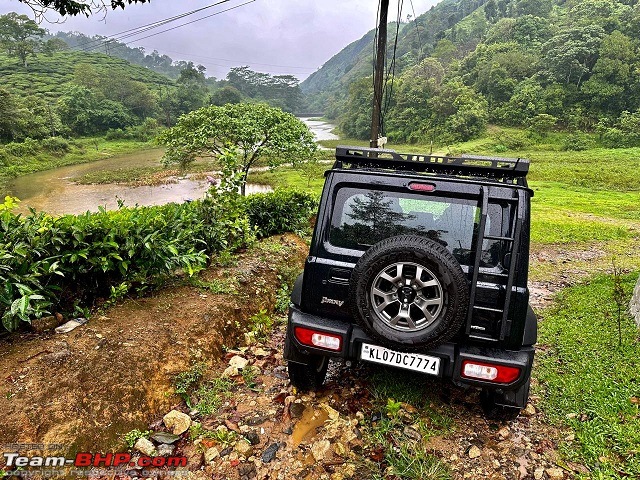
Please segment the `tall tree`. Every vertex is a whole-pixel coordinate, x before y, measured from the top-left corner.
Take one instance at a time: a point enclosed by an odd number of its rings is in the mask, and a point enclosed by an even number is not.
[[[158,139],[159,143],[168,146],[164,159],[165,163],[176,163],[184,166],[192,162],[198,157],[208,157],[219,158],[233,148],[237,149],[239,158],[237,168],[243,175],[242,192],[244,196],[246,178],[250,168],[260,161],[265,161],[271,166],[307,159],[314,153],[317,147],[312,134],[306,125],[291,114],[265,104],[240,103],[205,107],[182,116],[175,126],[162,133]]]
[[[43,45],[42,38],[47,31],[38,26],[34,21],[29,19],[26,15],[19,15],[14,12],[0,16],[0,48],[9,55],[19,58],[25,69],[28,65],[27,61],[30,56],[35,56]]]

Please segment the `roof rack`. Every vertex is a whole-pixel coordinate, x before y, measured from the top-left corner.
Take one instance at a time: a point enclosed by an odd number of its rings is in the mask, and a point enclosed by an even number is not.
[[[393,150],[362,147],[338,146],[336,150],[336,161],[333,168],[385,169],[390,170],[405,170],[418,172],[439,173],[461,176],[482,176],[509,183],[515,183],[526,186],[525,178],[529,170],[529,160],[520,158],[510,158],[483,156],[462,155],[457,157],[436,155],[408,154],[400,154]]]

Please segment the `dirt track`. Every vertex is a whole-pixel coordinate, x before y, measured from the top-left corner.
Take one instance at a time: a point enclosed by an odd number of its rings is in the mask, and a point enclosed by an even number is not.
[[[244,321],[261,308],[272,308],[278,283],[278,269],[289,262],[301,263],[306,253],[306,245],[296,236],[287,236],[278,241],[283,243],[282,253],[267,254],[259,249],[240,256],[238,266],[231,268],[212,268],[204,272],[203,279],[238,278],[239,287],[236,295],[215,295],[191,286],[167,287],[148,297],[128,301],[107,311],[106,316],[93,318],[88,324],[67,334],[30,334],[12,337],[0,344],[0,369],[4,377],[0,385],[0,443],[25,443],[66,444],[69,452],[112,448],[120,443],[119,435],[145,425],[179,401],[178,396],[166,394],[172,391],[171,380],[177,373],[186,370],[193,358],[208,360],[220,358],[223,345],[235,342]]]
[[[236,267],[210,269],[203,274],[203,281],[238,279],[238,289],[235,295],[214,295],[192,286],[176,286],[164,289],[148,297],[125,302],[69,334],[32,334],[15,337],[0,346],[0,367],[6,376],[0,387],[0,442],[66,444],[66,453],[122,449],[121,435],[135,428],[163,431],[162,416],[173,408],[189,413],[189,409],[173,392],[172,379],[196,360],[210,361],[212,377],[221,374],[231,356],[239,354],[260,370],[254,390],[246,387],[241,376],[234,377],[233,394],[215,415],[194,418],[207,430],[224,429],[237,432],[229,444],[204,438],[190,439],[187,431],[177,445],[175,454],[187,456],[190,478],[320,479],[371,478],[374,472],[387,478],[399,478],[386,465],[378,447],[368,435],[383,414],[371,380],[374,370],[366,366],[351,368],[332,363],[325,388],[316,395],[299,395],[289,384],[282,353],[284,325],[277,325],[268,340],[225,355],[221,345],[241,347],[241,331],[246,329],[247,319],[263,307],[271,308],[275,300],[279,269],[302,263],[308,247],[297,237],[284,235],[240,256]],[[415,375],[398,374],[420,392],[419,401],[402,405],[395,434],[398,443],[421,449],[441,460],[451,471],[453,478],[496,479],[551,478],[585,470],[581,465],[561,465],[556,450],[559,439],[569,435],[548,425],[536,406],[535,392],[528,410],[515,421],[487,421],[478,406],[477,393]],[[545,305],[558,283],[533,284],[535,306]],[[249,435],[254,443],[245,457],[237,451],[236,443]],[[215,446],[218,456],[205,464],[205,453]],[[276,444],[275,458],[265,462],[264,454]],[[426,425],[430,433],[416,436],[417,425]],[[438,419],[448,419],[443,426]]]

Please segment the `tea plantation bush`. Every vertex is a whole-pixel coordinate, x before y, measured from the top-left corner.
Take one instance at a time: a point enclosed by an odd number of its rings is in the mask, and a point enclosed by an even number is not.
[[[252,225],[256,225],[258,229],[257,234],[261,238],[287,231],[296,232],[302,231],[309,226],[309,216],[316,211],[318,200],[311,195],[300,191],[291,191],[279,189],[272,193],[251,195],[245,198],[245,209]]]
[[[234,193],[220,191],[200,201],[151,207],[121,207],[117,210],[56,217],[43,213],[34,213],[24,216],[13,213],[14,200],[8,197],[0,207],[0,316],[5,329],[14,330],[23,322],[60,310],[67,311],[92,304],[98,298],[108,298],[117,292],[140,291],[180,269],[190,275],[205,267],[211,254],[225,250],[236,250],[250,244],[256,238],[299,228],[307,223],[316,205],[312,196],[296,192],[277,192],[261,195],[257,198],[244,199]]]

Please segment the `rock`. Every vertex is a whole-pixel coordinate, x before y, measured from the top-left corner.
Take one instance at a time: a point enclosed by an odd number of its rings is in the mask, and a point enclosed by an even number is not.
[[[544,474],[544,468],[540,467],[538,468],[536,468],[534,472],[534,479],[536,480],[540,480],[543,478]]]
[[[244,440],[240,440],[236,445],[235,448],[239,455],[241,455],[247,458],[253,455],[253,448],[249,442]]]
[[[340,456],[344,456],[347,454],[348,450],[346,446],[342,443],[341,442],[337,442],[334,446],[334,450],[336,454]]]
[[[243,464],[239,465],[238,470],[238,474],[241,480],[255,479],[257,476],[256,466],[252,462],[247,464]]]
[[[157,448],[157,455],[160,456],[165,457],[172,456],[175,450],[175,446],[174,445],[166,444],[159,444]]]
[[[280,447],[279,443],[274,443],[267,447],[262,454],[261,458],[263,463],[268,463],[272,461],[275,457],[277,452]]]
[[[536,414],[536,410],[534,406],[530,403],[528,403],[526,407],[522,410],[522,414],[525,416],[530,417],[535,415]]]
[[[630,301],[629,308],[629,312],[635,320],[636,324],[640,327],[640,277],[639,277]]]
[[[157,453],[156,449],[153,443],[149,440],[141,436],[136,442],[134,446],[134,449],[147,456],[155,456]]]
[[[88,322],[87,318],[79,318],[70,320],[64,324],[56,328],[55,327],[55,332],[59,334],[66,333],[70,332],[76,328]]]
[[[215,447],[210,447],[205,451],[204,455],[205,463],[209,464],[214,460],[220,456],[220,454],[219,450]]]
[[[469,449],[468,454],[469,458],[473,459],[477,458],[481,456],[481,452],[479,448],[478,447],[474,445]]]
[[[176,410],[172,410],[163,417],[163,422],[167,428],[171,429],[172,433],[176,435],[180,435],[188,430],[191,425],[191,419],[188,415]]]
[[[260,439],[258,434],[254,432],[248,431],[250,432],[245,433],[244,436],[250,443],[252,445],[256,445],[260,443]]]
[[[328,453],[331,446],[330,442],[327,440],[320,440],[311,445],[311,451],[314,458],[317,462],[324,460]]]
[[[178,435],[166,432],[155,432],[150,435],[150,439],[158,443],[167,444],[172,444],[178,441],[181,437]]]
[[[321,404],[321,408],[327,413],[329,419],[332,420],[337,420],[339,417],[339,412],[337,411],[327,404],[322,403],[324,404]]]
[[[560,468],[547,468],[546,472],[550,480],[562,480],[564,477],[564,471]]]
[[[414,440],[415,441],[420,441],[423,439],[422,438],[421,434],[417,431],[410,427],[406,426],[403,431],[404,435],[410,439]]]
[[[223,371],[222,376],[223,377],[231,377],[238,376],[239,372],[238,368],[233,366],[229,366]]]
[[[235,355],[230,359],[228,364],[230,367],[234,367],[238,369],[238,370],[242,370],[244,368],[248,365],[249,361],[243,357],[239,356],[240,355]]]
[[[292,403],[289,408],[289,413],[292,419],[300,418],[305,410],[305,406],[301,403]]]

